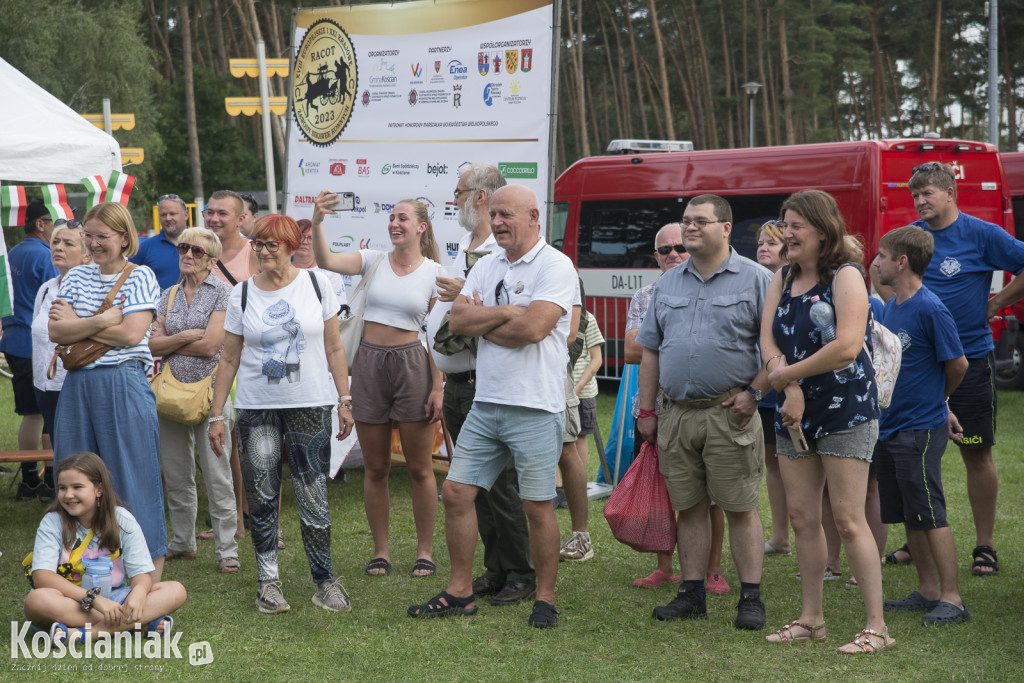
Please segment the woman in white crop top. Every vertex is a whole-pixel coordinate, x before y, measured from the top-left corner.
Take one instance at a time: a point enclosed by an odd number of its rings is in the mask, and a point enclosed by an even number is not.
[[[367,289],[362,342],[351,362],[352,374],[353,417],[364,458],[364,504],[374,544],[374,555],[364,573],[377,577],[391,573],[388,537],[389,511],[388,475],[390,470],[392,425],[396,423],[412,487],[413,510],[417,533],[417,551],[412,576],[433,576],[432,543],[437,511],[437,486],[431,460],[436,422],[441,416],[443,379],[419,337],[420,328],[437,297],[438,252],[426,206],[415,200],[398,201],[389,217],[388,234],[393,250],[386,252],[367,250],[345,254],[331,254],[323,229],[324,216],[333,214],[338,195],[324,190],[317,198],[312,220],[314,253],[318,264],[324,269],[347,275],[366,275],[377,261],[379,265]]]

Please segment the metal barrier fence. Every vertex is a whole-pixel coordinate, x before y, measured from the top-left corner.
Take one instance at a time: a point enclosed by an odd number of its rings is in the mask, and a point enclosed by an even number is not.
[[[623,371],[624,357],[624,332],[626,313],[631,297],[588,297],[586,299],[586,308],[596,319],[605,339],[605,343],[602,349],[603,355],[603,363],[595,376],[599,379],[620,379]]]

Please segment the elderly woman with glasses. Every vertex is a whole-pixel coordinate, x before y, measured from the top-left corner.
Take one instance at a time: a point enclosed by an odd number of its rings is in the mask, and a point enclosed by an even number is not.
[[[436,422],[441,416],[443,379],[418,336],[428,313],[437,299],[438,252],[426,206],[417,200],[403,200],[395,204],[388,221],[389,252],[366,249],[347,254],[331,254],[322,228],[325,216],[334,214],[339,195],[323,190],[317,197],[312,221],[314,254],[321,267],[346,275],[367,276],[374,267],[376,271],[366,292],[363,337],[353,362],[353,414],[364,459],[364,505],[374,544],[374,555],[364,572],[370,576],[387,576],[391,570],[388,532],[390,507],[389,490],[393,423],[398,428],[403,454],[412,485],[412,501],[417,539],[416,559],[411,573],[416,578],[436,574],[431,552],[437,511],[437,486],[431,460]]]
[[[73,344],[89,339],[111,346],[102,357],[87,365],[67,372],[57,407],[54,427],[55,469],[63,459],[81,450],[99,454],[110,472],[115,491],[139,522],[154,563],[153,582],[160,581],[168,543],[159,460],[159,432],[154,395],[146,376],[154,364],[147,344],[159,296],[158,282],[151,268],[129,264],[127,259],[138,251],[138,236],[128,208],[116,202],[105,202],[92,207],[84,217],[84,235],[93,263],[72,268],[63,279],[49,313],[48,335],[57,344]],[[126,277],[114,297],[113,305],[100,314],[96,311],[122,275]]]
[[[178,238],[179,267],[182,275],[180,282],[162,293],[149,346],[154,356],[162,356],[175,380],[185,383],[200,382],[216,370],[224,338],[224,318],[232,287],[212,274],[212,269],[221,252],[220,241],[212,231],[202,228],[188,228]],[[219,572],[237,572],[239,568],[237,541],[234,536],[236,525],[236,509],[229,458],[216,456],[210,445],[205,421],[197,425],[187,425],[159,417],[161,462],[172,534],[168,547],[167,559],[196,558],[195,528],[198,502],[196,486],[194,453],[198,451],[209,503]]]
[[[55,300],[63,279],[72,268],[86,264],[91,260],[91,254],[86,245],[81,220],[57,219],[50,238],[51,262],[59,272],[58,276],[43,283],[36,295],[33,311],[31,330],[33,347],[32,352],[33,382],[37,404],[42,415],[46,433],[53,435],[55,414],[59,396],[67,373],[61,363],[57,364],[53,379],[47,377],[48,367],[53,356],[56,344],[50,340],[48,329],[49,311]]]
[[[352,609],[332,571],[330,511],[328,506],[326,480],[330,464],[333,408],[338,405],[341,439],[349,434],[353,424],[348,386],[348,369],[337,319],[339,304],[324,275],[297,269],[291,259],[301,242],[301,233],[294,219],[272,213],[257,220],[251,246],[260,259],[261,272],[233,288],[225,319],[225,342],[217,373],[208,437],[216,455],[226,454],[227,399],[234,379],[238,377],[235,399],[242,473],[250,510],[252,539],[256,555],[258,586],[256,606],[263,613],[278,613],[291,609],[282,592],[278,564],[278,505],[283,449],[286,445],[304,547],[316,589],[312,602],[332,612]]]

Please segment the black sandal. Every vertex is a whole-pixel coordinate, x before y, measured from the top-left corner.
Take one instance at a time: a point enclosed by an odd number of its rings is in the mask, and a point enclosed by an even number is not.
[[[891,551],[885,554],[883,565],[886,566],[896,566],[913,564],[913,560],[908,546],[906,543],[895,551]],[[903,552],[907,554],[908,559],[902,560],[896,558],[896,553]]]
[[[995,576],[999,574],[999,566],[996,551],[990,546],[977,546],[972,550],[973,562],[971,570],[972,575],[979,576]],[[983,568],[991,568],[991,571],[982,571]]]
[[[424,558],[418,558],[414,564],[411,574],[412,578],[423,578],[436,575],[436,565],[431,560]],[[428,573],[416,574],[417,571],[424,571]]]
[[[533,612],[528,620],[528,625],[538,628],[553,628],[558,626],[558,610],[552,605],[543,601],[538,600],[534,602]]]
[[[377,577],[385,576],[389,576],[391,571],[391,565],[389,561],[382,557],[378,557],[371,560],[364,571],[366,575]],[[374,572],[370,570],[382,570],[384,571]]]
[[[407,613],[410,617],[416,618],[421,617],[434,618],[455,615],[473,616],[478,610],[478,606],[470,604],[475,603],[475,594],[460,598],[453,596],[446,591],[442,591],[425,604],[409,606]]]

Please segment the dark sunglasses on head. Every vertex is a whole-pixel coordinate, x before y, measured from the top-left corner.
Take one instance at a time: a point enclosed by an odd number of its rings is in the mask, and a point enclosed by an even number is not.
[[[68,220],[62,218],[54,221],[54,228],[65,227],[75,229],[82,227],[82,223],[79,219],[74,219]]]
[[[184,243],[179,243],[177,246],[178,253],[183,256],[191,250],[192,256],[195,258],[200,258],[207,254],[206,250],[202,247],[197,245],[192,245]]]
[[[947,166],[939,162],[931,161],[918,165],[912,169],[912,176],[920,172],[931,172],[938,171],[942,172],[949,177],[955,180],[955,177]]]
[[[677,253],[686,253],[686,247],[682,244],[678,244],[674,245],[666,245],[660,246],[656,248],[657,253],[661,255],[669,255],[673,250]]]

